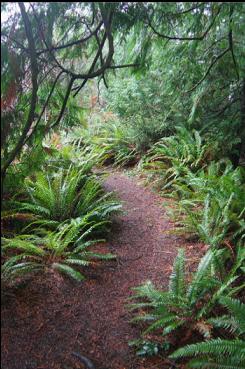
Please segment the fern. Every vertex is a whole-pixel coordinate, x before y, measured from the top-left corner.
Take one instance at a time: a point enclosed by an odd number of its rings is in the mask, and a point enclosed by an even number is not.
[[[207,145],[203,144],[202,139],[198,131],[195,130],[191,131],[183,126],[176,127],[176,134],[169,137],[165,137],[158,142],[149,153],[150,158],[149,160],[155,163],[156,166],[159,163],[155,160],[162,161],[167,161],[170,171],[175,171],[176,173],[175,180],[185,174],[185,170],[191,169],[195,171],[202,167],[205,158],[207,147]],[[165,178],[165,182],[169,183],[172,177],[168,175]]]
[[[194,174],[189,170],[178,179],[173,186],[174,190],[171,196],[179,199],[178,204],[180,208],[175,214],[179,225],[178,231],[188,232],[191,234],[196,234],[207,244],[214,247],[218,247],[226,240],[230,240],[236,242],[244,238],[244,220],[243,220],[245,208],[244,206],[245,200],[243,186],[244,188],[242,173],[240,167],[234,171],[229,162],[225,162],[225,167],[221,170],[221,163],[212,163],[206,169],[206,171],[201,170]]]
[[[238,335],[244,335],[245,333],[245,304],[243,304],[240,300],[233,298],[225,296],[223,296],[223,297],[219,299],[220,304],[227,308],[230,314],[230,318],[228,315],[224,317],[222,317],[222,321],[226,321],[230,329],[232,326],[232,332],[236,331]],[[218,320],[214,323],[219,324]],[[229,319],[231,324],[228,323]],[[225,329],[228,326],[226,325]]]
[[[120,210],[121,206],[119,202],[113,198],[111,193],[105,194],[100,183],[96,180],[92,178],[88,178],[75,167],[70,166],[68,170],[61,169],[53,175],[49,174],[38,174],[35,180],[26,179],[26,187],[29,197],[29,202],[15,202],[15,206],[18,206],[18,212],[20,211],[31,214],[36,216],[36,220],[33,224],[37,225],[41,224],[53,228],[57,228],[64,221],[68,223],[73,219],[86,219],[88,224],[91,222],[101,224],[101,228],[105,230],[105,222],[109,223],[110,215]]]
[[[191,282],[187,283],[185,273],[185,262],[184,251],[180,249],[173,265],[173,270],[170,277],[169,287],[168,291],[157,290],[149,280],[145,285],[134,288],[135,293],[132,298],[138,301],[130,305],[133,310],[140,309],[140,311],[147,309],[147,313],[136,316],[133,321],[144,321],[149,325],[143,334],[160,329],[162,330],[162,334],[166,335],[175,330],[177,330],[181,327],[184,329],[197,330],[206,338],[211,336],[212,326],[208,320],[213,308],[218,302],[221,297],[233,293],[237,288],[232,285],[236,277],[233,270],[225,275],[224,279],[220,281],[220,264],[226,262],[227,256],[225,250],[213,250],[211,248],[201,260],[196,271],[192,276]]]
[[[169,356],[172,358],[176,358],[184,356],[196,356],[201,355],[201,358],[191,360],[189,363],[189,366],[195,368],[201,368],[205,367],[210,368],[218,368],[220,369],[225,368],[229,369],[236,368],[244,368],[245,362],[245,342],[240,340],[227,340],[215,339],[217,340],[212,340],[188,346],[176,351],[173,355]]]
[[[170,277],[169,288],[169,290],[174,296],[179,297],[183,297],[185,293],[185,260],[184,251],[185,250],[181,249],[178,254],[178,255],[175,260],[173,267],[173,271]]]
[[[224,306],[230,314],[209,319],[208,322],[218,328],[222,328],[229,331],[236,336],[236,339],[212,339],[205,342],[198,342],[200,343],[185,346],[175,351],[170,357],[175,359],[184,357],[193,356],[199,358],[193,359],[189,362],[189,367],[198,368],[217,368],[219,369],[226,368],[230,369],[235,368],[243,368],[245,364],[245,341],[241,339],[244,335],[245,331],[244,319],[245,313],[245,304],[241,303],[238,299],[223,296],[219,299],[219,303]]]
[[[55,269],[79,281],[85,278],[75,267],[85,267],[90,265],[91,261],[95,259],[108,260],[116,258],[111,254],[101,254],[97,252],[87,251],[92,245],[104,241],[102,240],[87,240],[89,234],[92,229],[88,229],[81,235],[81,228],[80,224],[66,224],[57,232],[48,232],[44,230],[40,231],[40,236],[34,235],[25,235],[17,236],[12,239],[3,238],[3,244],[2,248],[6,255],[7,259],[2,267],[2,278],[6,281],[12,280],[21,275],[42,270],[49,268]],[[18,255],[11,256],[13,250]]]

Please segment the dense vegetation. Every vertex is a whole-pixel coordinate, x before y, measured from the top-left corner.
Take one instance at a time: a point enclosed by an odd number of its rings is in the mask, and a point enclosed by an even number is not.
[[[200,240],[209,248],[192,275],[186,274],[184,249],[180,249],[174,263],[168,291],[155,288],[151,282],[135,288],[134,302],[129,306],[137,312],[134,321],[140,321],[144,328],[142,338],[135,342],[139,355],[152,355],[164,352],[172,359],[188,357],[188,367],[203,368],[243,368],[245,364],[244,318],[245,228],[245,10],[244,3],[118,3],[28,3],[2,3],[3,22],[1,40],[1,102],[2,206],[2,279],[6,289],[27,274],[39,273],[52,268],[81,282],[84,269],[95,259],[113,259],[115,255],[99,253],[93,250],[93,245],[99,245],[104,239],[111,223],[111,215],[120,210],[121,205],[112,193],[105,193],[101,180],[94,169],[107,165],[126,168],[133,166],[135,174],[140,173],[164,196],[172,199],[169,211],[176,224],[175,231],[195,240]],[[175,344],[170,343],[174,334],[184,339]]]

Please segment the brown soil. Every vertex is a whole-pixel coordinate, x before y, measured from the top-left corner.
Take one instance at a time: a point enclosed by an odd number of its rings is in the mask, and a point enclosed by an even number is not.
[[[3,297],[2,316],[2,364],[4,369],[68,369],[85,367],[72,359],[72,351],[78,352],[92,360],[96,369],[163,369],[178,367],[161,358],[141,358],[136,356],[134,349],[128,346],[128,341],[140,337],[140,327],[129,322],[133,314],[126,308],[127,300],[132,294],[132,288],[148,280],[152,280],[158,286],[164,288],[168,286],[168,279],[178,247],[185,247],[191,260],[195,264],[198,258],[192,259],[193,249],[201,253],[203,248],[201,244],[194,244],[172,234],[167,233],[173,226],[161,205],[162,198],[136,183],[136,179],[131,179],[120,173],[114,173],[105,180],[105,188],[109,191],[116,191],[119,197],[123,201],[125,213],[115,217],[107,245],[101,246],[104,252],[110,251],[118,256],[117,261],[104,262],[89,268],[85,273],[87,277],[86,282],[78,283],[51,273],[26,280],[17,288],[8,291],[8,295]]]

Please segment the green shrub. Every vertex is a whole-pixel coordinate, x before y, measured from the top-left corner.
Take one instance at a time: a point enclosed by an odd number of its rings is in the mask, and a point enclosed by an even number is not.
[[[169,137],[165,137],[155,144],[146,157],[144,168],[153,176],[157,176],[157,180],[163,189],[171,188],[179,178],[185,177],[189,169],[195,172],[199,169],[206,166],[206,162],[209,145],[205,143],[197,130],[190,130],[183,126],[177,126],[175,134]]]
[[[47,226],[57,227],[64,222],[69,222],[73,219],[85,219],[89,225],[91,222],[100,223],[102,229],[109,221],[109,217],[113,212],[118,211],[121,207],[120,203],[114,199],[111,193],[104,193],[102,186],[97,180],[90,178],[76,167],[71,166],[68,170],[61,169],[53,174],[48,173],[46,174],[39,173],[34,180],[26,179],[26,188],[28,195],[28,201],[16,202],[17,211],[25,212],[36,215],[38,221],[43,223],[45,221]]]
[[[236,299],[228,297],[224,297],[219,300],[220,304],[227,308],[230,314],[219,317],[213,318],[209,320],[214,326],[228,330],[235,337],[231,339],[218,338],[182,347],[173,353],[170,357],[174,359],[191,356],[195,358],[188,362],[188,367],[197,368],[207,368],[211,369],[215,368],[219,369],[228,368],[226,369],[245,368],[245,342],[243,338],[245,337],[245,326],[244,322],[245,310],[245,305]]]
[[[47,159],[47,155],[41,144],[35,145],[31,148],[27,148],[23,153],[19,159],[12,163],[7,172],[4,180],[3,187],[3,198],[7,200],[12,199],[19,196],[24,194],[25,190],[24,185],[24,181],[27,176],[32,176],[38,171],[42,170],[43,165]],[[6,204],[4,201],[4,207]]]
[[[117,166],[125,166],[137,160],[138,153],[134,141],[126,127],[117,121],[113,122],[109,122],[93,127],[93,130],[90,130],[90,135],[87,139],[85,143],[89,148],[96,151],[101,156],[103,164],[114,164]]]
[[[76,268],[80,266],[87,266],[95,259],[108,260],[115,257],[111,254],[102,254],[87,250],[93,245],[104,240],[87,240],[95,227],[91,226],[87,229],[81,232],[81,225],[74,224],[64,225],[60,232],[45,232],[42,236],[34,234],[32,235],[22,235],[9,239],[3,237],[3,244],[2,249],[6,260],[2,266],[2,280],[6,282],[15,280],[16,278],[33,272],[44,271],[51,269],[56,270],[80,281],[85,277]]]
[[[138,114],[135,114],[133,118],[121,121],[121,125],[126,128],[131,141],[135,146],[137,151],[142,155],[152,148],[153,144],[157,142],[163,137],[169,135],[169,128],[167,124],[162,120],[157,119],[154,115],[151,117],[145,117]]]
[[[187,277],[185,271],[185,260],[184,251],[180,250],[175,260],[172,273],[170,277],[169,287],[168,291],[157,290],[150,281],[144,285],[134,289],[136,292],[133,298],[141,301],[131,304],[132,309],[147,310],[135,318],[134,321],[145,321],[150,326],[142,333],[145,334],[154,331],[159,331],[161,335],[165,336],[177,330],[181,330],[186,336],[192,335],[193,331],[197,331],[205,338],[210,338],[212,334],[212,325],[208,320],[219,299],[224,296],[230,296],[238,292],[238,290],[244,288],[244,284],[241,286],[232,285],[237,278],[236,273],[238,273],[245,260],[245,250],[240,247],[236,261],[228,273],[226,266],[227,254],[226,250],[209,250],[200,261],[197,270],[192,276],[191,281],[187,282]]]
[[[171,196],[178,199],[178,205],[180,210],[176,210],[182,215],[184,214],[184,218],[179,223],[184,226],[183,230],[193,234],[197,234],[206,244],[213,246],[218,246],[226,239],[236,241],[244,239],[245,231],[245,224],[244,220],[245,208],[245,187],[244,182],[243,169],[239,167],[234,171],[230,162],[221,162],[217,163],[211,162],[207,168],[194,173],[189,170],[182,178],[179,178],[173,186],[174,190]]]
[[[101,153],[105,163],[112,163],[118,166],[125,166],[129,164],[135,164],[146,151],[165,134],[166,124],[155,120],[154,117],[150,118],[145,118],[137,114],[131,119],[118,120],[115,116],[114,120],[113,120],[92,126],[82,138],[81,136],[81,144],[86,145],[89,147],[96,148],[98,153]],[[78,142],[80,140],[74,140]]]

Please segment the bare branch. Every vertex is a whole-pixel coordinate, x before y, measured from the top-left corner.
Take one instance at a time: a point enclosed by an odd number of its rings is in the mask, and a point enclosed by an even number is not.
[[[88,79],[103,75],[104,71],[109,67],[114,53],[114,49],[113,38],[111,34],[111,25],[113,13],[111,12],[109,13],[108,20],[104,13],[102,5],[100,5],[101,12],[102,18],[105,28],[105,34],[103,38],[99,48],[92,64],[90,68],[88,73],[85,75],[76,75],[76,79],[84,79],[84,80],[74,95],[74,97],[76,96],[86,83]],[[93,70],[98,59],[101,55],[106,39],[107,38],[108,39],[109,47],[109,49],[106,61],[104,63],[101,67],[101,68],[94,72]]]
[[[152,24],[148,16],[148,24],[149,26],[155,34],[162,38],[164,38],[170,40],[190,41],[195,41],[193,40],[201,41],[205,38],[210,30],[213,26],[217,17],[220,12],[220,7],[217,12],[214,16],[210,24],[206,30],[201,36],[185,37],[171,36],[163,34],[157,31]]]
[[[87,76],[92,73],[97,62],[102,53],[103,48],[106,40],[106,34],[104,34],[101,44],[99,46],[98,50],[92,63],[88,72],[88,73],[89,74],[84,77],[84,81],[82,83],[77,89],[78,90],[74,93],[74,97],[76,96],[85,85],[90,77]],[[98,39],[97,40],[98,42]]]
[[[87,41],[92,37],[97,34],[97,33],[101,27],[103,23],[104,22],[100,22],[94,31],[93,31],[87,36],[81,39],[75,40],[63,45],[57,46],[52,46],[43,50],[38,51],[37,54],[37,55],[41,55],[43,53],[60,50],[63,49],[71,47],[75,45],[78,45]]]
[[[176,16],[180,15],[183,15],[188,13],[194,10],[198,9],[202,6],[206,4],[202,3],[199,3],[201,4],[197,4],[197,5],[182,11],[175,13],[169,13],[172,15],[178,15]]]
[[[61,71],[57,76],[54,82],[47,99],[46,100],[43,106],[41,113],[40,113],[34,128],[33,129],[30,135],[26,138],[25,143],[31,138],[36,130],[38,125],[41,120],[43,114],[46,108],[47,107],[54,90],[57,83],[60,77],[63,73],[63,71]]]
[[[74,82],[74,80],[75,79],[71,78],[69,83],[67,89],[65,97],[63,101],[63,104],[59,114],[54,124],[48,127],[47,128],[46,132],[53,128],[59,124],[62,117],[64,113],[68,100],[69,97],[71,92],[72,86]]]
[[[203,77],[198,82],[198,83],[193,86],[190,90],[184,92],[187,93],[192,92],[194,90],[203,82],[210,72],[213,67],[217,62],[220,59],[228,52],[230,51],[230,48],[226,48],[228,49],[225,49],[222,53],[217,56],[209,66]]]
[[[34,11],[34,15],[36,19],[40,33],[42,39],[45,45],[51,56],[59,68],[65,73],[70,76],[73,81],[77,79],[81,79],[85,80],[82,85],[82,87],[78,89],[74,96],[77,94],[87,81],[89,79],[99,76],[107,69],[111,62],[114,51],[113,39],[110,31],[111,21],[111,17],[112,13],[110,13],[108,19],[104,16],[102,16],[103,23],[105,27],[105,35],[102,41],[101,48],[103,48],[106,38],[108,39],[109,47],[108,55],[106,60],[103,66],[97,70],[93,71],[98,58],[99,58],[101,52],[100,48],[98,51],[92,64],[92,65],[87,73],[79,74],[67,69],[59,63],[59,62],[48,45],[45,39],[39,20],[37,16]]]
[[[108,69],[118,69],[132,67],[140,67],[140,64],[126,64],[122,65],[113,65],[108,67]]]

